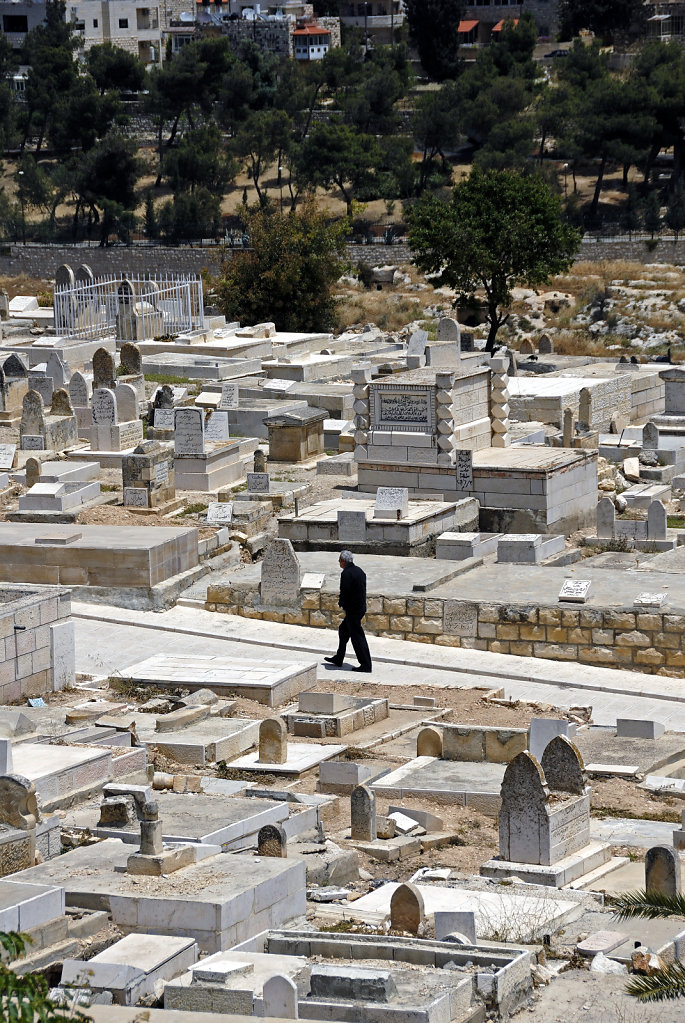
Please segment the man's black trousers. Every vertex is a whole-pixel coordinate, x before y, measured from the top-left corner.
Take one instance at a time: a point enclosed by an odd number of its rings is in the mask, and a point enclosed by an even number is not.
[[[346,614],[341,623],[338,630],[339,638],[339,645],[335,660],[342,664],[348,640],[350,640],[360,665],[364,669],[370,671],[372,666],[370,652],[362,626],[362,616],[354,616]]]

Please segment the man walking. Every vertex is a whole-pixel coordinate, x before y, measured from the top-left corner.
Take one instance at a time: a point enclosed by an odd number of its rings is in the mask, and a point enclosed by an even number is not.
[[[371,674],[372,666],[370,653],[362,625],[362,619],[366,612],[366,576],[362,569],[354,564],[353,554],[347,550],[343,550],[338,558],[341,570],[339,605],[346,614],[338,629],[339,645],[335,656],[323,658],[325,661],[339,667],[343,664],[347,642],[351,640],[353,648],[360,665],[352,670]]]

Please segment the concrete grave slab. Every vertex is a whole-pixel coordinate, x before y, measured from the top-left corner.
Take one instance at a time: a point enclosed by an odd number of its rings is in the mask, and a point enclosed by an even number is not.
[[[285,762],[280,764],[268,763],[260,763],[258,752],[249,754],[231,762],[230,766],[235,769],[276,774],[300,774],[317,766],[323,762],[340,756],[348,747],[334,744],[324,745],[313,743],[301,743],[287,742],[287,758]]]

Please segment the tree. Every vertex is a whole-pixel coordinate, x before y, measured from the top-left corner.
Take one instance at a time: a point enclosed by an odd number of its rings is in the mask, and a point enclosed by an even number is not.
[[[0,1019],[14,1023],[33,1023],[38,1020],[42,1023],[60,1023],[71,1020],[87,1021],[91,1019],[77,1009],[62,1009],[48,996],[49,986],[47,980],[42,976],[34,974],[20,975],[16,973],[4,962],[0,962]],[[13,932],[0,932],[0,948],[12,962],[25,954],[27,942],[26,936]]]
[[[197,186],[202,186],[219,195],[223,195],[228,185],[235,177],[238,171],[238,166],[232,158],[228,157],[224,149],[221,134],[216,126],[202,126],[185,134],[178,147],[170,151],[164,159],[163,168],[164,174],[174,192],[185,190],[193,191]]]
[[[489,328],[486,350],[493,351],[498,329],[507,321],[512,288],[519,285],[536,287],[547,282],[551,275],[563,272],[571,265],[580,241],[580,232],[562,222],[561,201],[540,178],[503,171],[482,172],[475,168],[469,177],[455,188],[450,203],[445,203],[433,196],[423,199],[410,213],[410,243],[416,265],[424,272],[439,275],[439,281],[457,290],[457,301],[473,299],[478,289],[485,291]]]
[[[100,246],[107,246],[111,233],[115,233],[123,240],[127,241],[135,220],[134,211],[136,204],[135,186],[139,171],[139,164],[133,144],[116,133],[110,133],[105,139],[78,160],[74,166],[71,180],[77,199],[74,217],[76,227],[80,213],[87,212],[89,223],[99,224]]]
[[[424,191],[434,164],[435,158],[439,155],[445,164],[445,150],[456,146],[461,132],[461,120],[454,83],[447,82],[440,90],[426,93],[419,98],[416,108],[413,125],[414,136],[422,153],[417,189],[419,195]]]
[[[628,191],[628,196],[621,210],[621,226],[632,238],[632,233],[638,230],[642,223],[642,212],[638,196],[636,186],[630,185]]]
[[[459,70],[458,50],[459,46],[458,28],[464,5],[458,0],[405,0],[408,21],[411,32],[417,47],[422,66],[428,75],[438,81],[457,77]]]
[[[629,33],[633,26],[638,28],[644,0],[562,0],[559,11],[560,23],[560,38],[569,39],[576,35],[583,29],[589,29],[607,45],[613,42],[616,36]]]
[[[614,912],[620,920],[633,919],[662,919],[674,916],[685,916],[685,895],[680,893],[670,896],[654,890],[629,892],[616,896],[611,899]],[[654,1002],[685,997],[685,965],[677,960],[666,965],[663,969],[653,971],[649,976],[632,976],[626,987],[626,992],[643,1002]]]
[[[680,233],[685,227],[685,193],[680,186],[671,195],[666,212],[665,221],[668,227],[674,232],[675,240],[677,241]]]
[[[218,231],[220,214],[220,204],[218,196],[212,194],[205,187],[199,187],[192,192],[182,191],[174,195],[173,200],[164,204],[159,215],[159,229],[166,239],[173,242],[198,239],[202,237],[215,237]]]
[[[22,151],[35,123],[39,136],[36,152],[40,151],[48,126],[64,96],[72,90],[77,82],[78,74],[73,55],[77,44],[71,23],[66,20],[66,6],[64,0],[46,0],[44,22],[28,32],[25,40],[23,61],[30,65],[25,93],[27,108],[25,133],[22,145]]]
[[[104,43],[90,48],[86,54],[86,67],[94,80],[101,95],[110,90],[121,92],[138,92],[143,88],[146,76],[145,67],[135,55],[110,43]]]
[[[347,206],[347,214],[349,217],[356,192],[369,177],[372,169],[380,160],[380,151],[374,136],[357,132],[351,127],[336,121],[316,125],[300,147],[295,159],[297,177],[311,186],[329,188],[333,183],[340,189]]]
[[[224,261],[216,285],[221,311],[230,319],[251,323],[272,319],[282,331],[328,331],[336,322],[336,308],[333,287],[344,270],[345,241],[348,225],[345,219],[331,225],[312,197],[307,197],[297,211],[282,212],[270,206],[252,208],[244,215],[245,226],[250,238],[250,251],[230,253]]]
[[[267,201],[267,196],[260,183],[263,172],[276,161],[280,164],[283,152],[288,148],[292,130],[292,123],[285,111],[271,109],[254,111],[241,127],[237,134],[232,148],[237,156],[246,158],[247,164],[246,168],[255,188],[260,204],[265,205]]]
[[[654,234],[660,230],[662,225],[661,204],[658,192],[654,191],[649,193],[644,204],[643,221],[645,229],[649,232],[652,239],[654,238]]]

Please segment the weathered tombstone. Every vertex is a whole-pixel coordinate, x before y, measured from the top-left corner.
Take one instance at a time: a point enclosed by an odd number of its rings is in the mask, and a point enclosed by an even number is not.
[[[526,338],[521,343],[519,351],[521,355],[525,355],[528,356],[534,354],[535,349],[531,341]]]
[[[540,338],[538,344],[538,350],[539,354],[544,355],[553,354],[554,350],[553,342],[547,334],[543,334]]]
[[[349,542],[364,541],[366,536],[366,510],[355,510],[339,509],[337,513],[337,539],[341,542]]]
[[[25,466],[26,480],[26,486],[30,488],[40,481],[41,467],[39,460],[34,457],[29,457],[26,462]]]
[[[501,858],[508,861],[539,864],[543,859],[541,851],[545,842],[545,835],[548,828],[548,818],[547,809],[549,790],[540,764],[527,751],[517,755],[506,767],[501,789],[501,807],[499,819],[499,845]]]
[[[55,275],[55,287],[59,289],[68,288],[73,288],[75,283],[74,273],[71,267],[67,264],[63,264],[57,268]]]
[[[29,390],[24,396],[22,404],[22,416],[20,426],[21,449],[43,449],[45,433],[45,416],[43,400],[40,394],[34,390]]]
[[[386,518],[397,519],[406,518],[408,514],[408,488],[386,487],[379,487],[377,490],[374,512],[374,518]]]
[[[106,388],[114,392],[116,385],[116,375],[114,359],[111,353],[106,349],[101,347],[94,352],[93,359],[93,390]]]
[[[285,722],[280,718],[267,718],[261,722],[259,730],[259,764],[285,764],[287,760],[287,728]]]
[[[428,339],[427,331],[421,330],[413,332],[410,338],[407,349],[407,356],[421,357],[425,354],[425,350]]]
[[[154,396],[153,405],[154,409],[165,409],[174,410],[174,397],[172,387],[166,384],[158,388]]]
[[[251,473],[247,472],[247,489],[249,493],[270,493],[270,475],[266,472],[255,472]]]
[[[102,387],[98,387],[93,391],[92,406],[92,412],[93,424],[98,425],[113,426],[119,422],[116,394],[113,389]]]
[[[268,546],[262,562],[260,592],[262,605],[290,606],[296,605],[299,599],[301,583],[301,568],[291,542],[285,539],[276,539]]]
[[[549,742],[558,735],[569,736],[569,722],[564,719],[542,718],[531,718],[529,728],[528,750],[539,762]]]
[[[422,895],[417,887],[409,882],[398,886],[392,894],[390,905],[390,923],[391,929],[407,932],[416,935],[424,919],[425,913]]]
[[[658,846],[648,849],[645,858],[645,891],[668,896],[674,896],[680,894],[681,888],[681,866],[678,852],[670,846]]]
[[[140,375],[143,373],[141,352],[137,345],[133,342],[127,341],[122,346],[120,352],[120,364],[124,375]]]
[[[469,911],[435,911],[434,916],[434,923],[436,940],[441,941],[449,935],[455,933],[463,934],[471,944],[477,944],[475,912]]]
[[[239,405],[239,385],[234,382],[223,382],[220,402],[218,408],[222,410],[238,409]]]
[[[659,429],[654,423],[649,422],[644,425],[642,436],[642,447],[646,450],[658,450],[659,446]]]
[[[140,822],[141,832],[140,855],[159,856],[163,851],[163,838],[162,823],[159,819],[159,807],[156,801],[142,803],[142,818]]]
[[[7,774],[0,777],[0,823],[23,830],[33,829],[40,818],[36,797],[35,784],[28,779],[16,774]]]
[[[270,857],[287,858],[287,838],[284,830],[280,825],[272,824],[267,824],[260,829],[258,833],[257,851],[259,856]]]
[[[563,412],[563,439],[562,443],[564,448],[571,448],[573,444],[574,429],[573,424],[573,413],[571,408],[565,408]]]
[[[229,440],[229,431],[228,412],[218,410],[211,412],[205,422],[205,440],[214,443],[221,443]]]
[[[0,776],[8,775],[13,773],[12,743],[11,739],[5,738],[0,738]]]
[[[592,580],[588,580],[567,578],[562,585],[559,593],[558,600],[575,603],[586,603],[588,599],[592,596],[593,590]]]
[[[117,340],[133,340],[138,338],[138,318],[136,312],[137,298],[135,285],[131,281],[123,280],[117,288],[117,303],[116,332]]]
[[[262,991],[263,1009],[261,1014],[265,1017],[276,1017],[284,1019],[298,1019],[298,995],[296,983],[288,976],[277,974],[270,977],[264,982]]]
[[[70,375],[69,368],[59,357],[56,352],[52,351],[48,356],[46,366],[46,375],[53,379],[53,389],[64,387],[67,383]]]
[[[84,263],[77,268],[75,275],[75,283],[78,285],[93,285],[95,280],[94,274],[90,266]]]
[[[69,394],[67,390],[63,388],[58,388],[53,392],[51,409],[50,410],[50,415],[55,416],[62,416],[73,417],[74,413]]]
[[[72,374],[68,387],[71,400],[73,407],[86,408],[89,403],[89,386],[88,381],[84,375],[78,371]]]
[[[593,405],[592,392],[587,388],[581,388],[579,396],[579,408],[578,417],[580,428],[584,430],[590,430],[593,426]]]
[[[214,524],[223,525],[232,523],[234,502],[209,502],[207,510],[207,520],[208,524]]]
[[[26,378],[28,374],[26,367],[17,354],[13,353],[3,362],[2,369],[6,378]]]
[[[197,456],[205,453],[204,432],[204,413],[201,408],[189,407],[184,407],[176,410],[175,417],[174,444],[175,455]]]
[[[123,423],[138,420],[138,399],[136,391],[134,387],[127,383],[118,383],[115,392],[119,421]]]
[[[350,799],[351,807],[351,839],[358,841],[372,841],[376,839],[376,798],[374,793],[364,785],[359,785],[353,789]]]
[[[417,740],[417,756],[425,756],[441,758],[443,751],[443,744],[442,733],[439,729],[432,726],[426,726],[418,733]]]
[[[647,534],[649,539],[656,540],[662,540],[666,538],[667,524],[667,514],[666,509],[660,500],[656,500],[651,502],[648,509],[647,522]]]
[[[454,317],[443,317],[438,321],[437,328],[437,342],[453,344],[460,348],[461,340],[461,332],[459,323]]]
[[[473,490],[473,454],[471,450],[464,449],[460,449],[455,452],[455,464],[456,486],[457,490],[463,492],[468,492]]]
[[[266,454],[261,448],[256,448],[254,455],[254,475],[262,475],[267,474],[267,461]]]
[[[600,539],[610,539],[614,537],[615,519],[615,508],[613,502],[608,498],[603,498],[598,502],[597,509],[597,537]]]
[[[560,734],[549,741],[542,755],[541,764],[545,778],[550,789],[555,792],[565,792],[577,795],[583,795],[586,790],[586,779],[582,757],[578,749],[566,735]]]
[[[153,410],[153,425],[156,430],[164,430],[173,431],[175,422],[175,413],[174,409],[161,408],[157,408]]]
[[[8,470],[13,467],[16,453],[16,444],[0,444],[0,470]]]

